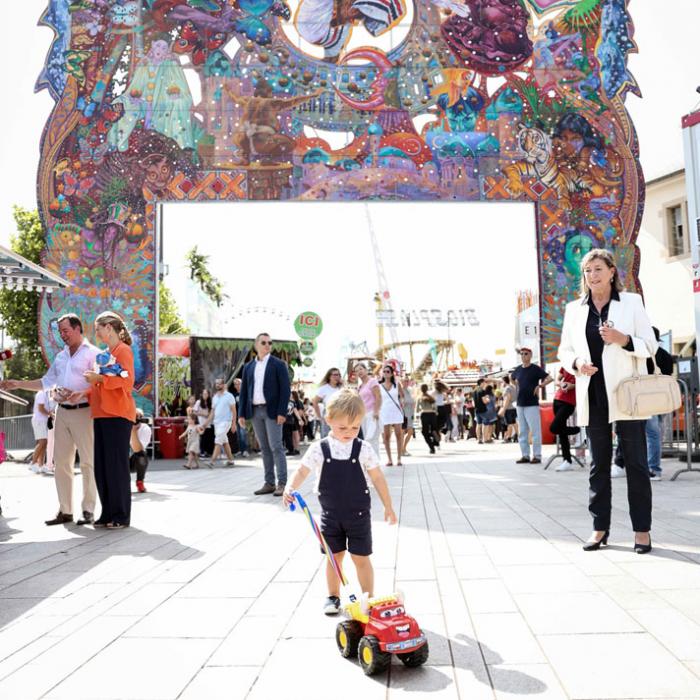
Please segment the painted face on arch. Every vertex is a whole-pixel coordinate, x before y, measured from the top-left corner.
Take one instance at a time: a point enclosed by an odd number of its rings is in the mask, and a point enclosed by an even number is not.
[[[566,243],[564,251],[564,267],[566,271],[577,283],[580,281],[581,269],[581,263],[584,257],[589,251],[593,249],[593,242],[587,236],[575,235],[570,238]]]

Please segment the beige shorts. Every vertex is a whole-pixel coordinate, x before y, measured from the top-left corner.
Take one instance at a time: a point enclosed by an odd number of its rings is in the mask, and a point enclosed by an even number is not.
[[[214,440],[215,444],[223,445],[228,443],[228,434],[231,428],[231,422],[226,422],[224,423],[214,423],[215,438]]]

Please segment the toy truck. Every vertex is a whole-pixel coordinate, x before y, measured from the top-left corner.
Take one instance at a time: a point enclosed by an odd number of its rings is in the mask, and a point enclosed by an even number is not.
[[[418,667],[427,661],[429,653],[428,642],[414,618],[406,614],[401,597],[395,595],[385,597],[351,602],[345,609],[352,619],[341,621],[336,628],[336,642],[343,658],[357,658],[365,674],[369,676],[385,671],[391,662],[392,655],[396,655],[407,667]]]

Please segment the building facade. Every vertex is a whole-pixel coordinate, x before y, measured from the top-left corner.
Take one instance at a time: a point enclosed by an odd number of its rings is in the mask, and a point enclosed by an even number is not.
[[[644,289],[645,303],[652,322],[662,334],[671,331],[673,354],[692,355],[690,346],[695,337],[692,264],[689,233],[685,170],[678,170],[647,182],[645,210],[637,242],[641,253],[640,279]]]

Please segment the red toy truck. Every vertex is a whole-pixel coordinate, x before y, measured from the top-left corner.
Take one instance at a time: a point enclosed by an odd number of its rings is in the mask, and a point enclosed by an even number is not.
[[[339,623],[336,628],[336,642],[343,658],[351,658],[357,656],[364,673],[369,676],[384,671],[390,664],[392,655],[396,655],[407,667],[418,667],[427,661],[429,653],[428,642],[414,618],[406,615],[401,598],[395,595],[386,597],[353,602],[345,608],[352,618]]]

